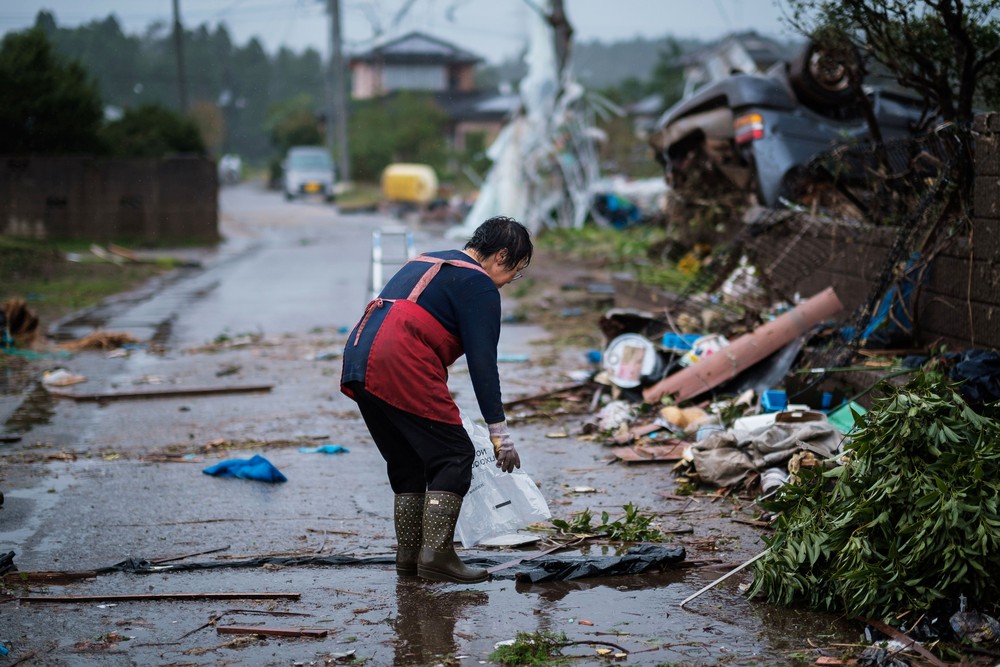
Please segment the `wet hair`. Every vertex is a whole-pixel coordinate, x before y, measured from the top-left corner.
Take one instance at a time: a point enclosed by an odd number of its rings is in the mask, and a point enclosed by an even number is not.
[[[501,250],[507,250],[507,256],[502,265],[508,269],[515,269],[522,264],[530,262],[533,251],[533,246],[528,229],[524,225],[512,218],[504,216],[494,216],[483,222],[475,231],[464,247],[475,251],[483,258],[493,255]]]

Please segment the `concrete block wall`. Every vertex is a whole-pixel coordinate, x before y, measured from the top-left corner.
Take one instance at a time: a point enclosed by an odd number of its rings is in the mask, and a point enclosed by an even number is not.
[[[0,234],[17,237],[102,242],[112,241],[155,244],[186,243],[213,243],[218,241],[218,180],[215,162],[207,158],[185,157],[158,159],[102,159],[86,157],[40,157],[0,156]]]

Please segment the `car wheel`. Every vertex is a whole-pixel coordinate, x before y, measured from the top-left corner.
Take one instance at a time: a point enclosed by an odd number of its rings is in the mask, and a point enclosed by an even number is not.
[[[286,201],[291,201],[294,199],[294,195],[291,193],[286,191],[284,194],[284,197]]]
[[[789,64],[789,80],[800,101],[809,108],[819,113],[829,114],[832,110],[843,116],[845,109],[856,107],[855,91],[852,87],[850,77],[851,70],[856,68],[860,55],[852,46],[842,49],[826,49],[811,41]]]

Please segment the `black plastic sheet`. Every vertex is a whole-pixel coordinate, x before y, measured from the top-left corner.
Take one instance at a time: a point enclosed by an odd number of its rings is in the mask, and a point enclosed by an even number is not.
[[[561,555],[552,554],[516,564],[492,574],[494,578],[534,583],[639,574],[666,569],[670,565],[684,561],[686,554],[683,547],[668,547],[651,543],[630,547],[623,555],[593,556],[578,553]],[[159,564],[140,558],[130,558],[108,567],[96,570],[99,575],[120,572],[139,574],[165,573],[225,568],[257,568],[267,565],[290,566],[390,566],[395,564],[394,556],[357,557],[332,555],[326,556],[283,557],[262,557],[237,560]],[[480,556],[462,558],[470,566],[490,568],[530,554],[512,553],[503,558]]]

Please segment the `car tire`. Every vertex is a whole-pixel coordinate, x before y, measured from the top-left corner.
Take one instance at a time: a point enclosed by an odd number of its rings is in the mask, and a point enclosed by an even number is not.
[[[295,198],[293,194],[287,191],[284,193],[284,197],[286,201],[291,201]]]
[[[801,103],[818,113],[828,115],[833,112],[842,117],[846,111],[857,107],[854,89],[851,84],[849,72],[861,57],[853,47],[842,51],[827,50],[813,42],[809,42],[789,64],[788,78]]]

